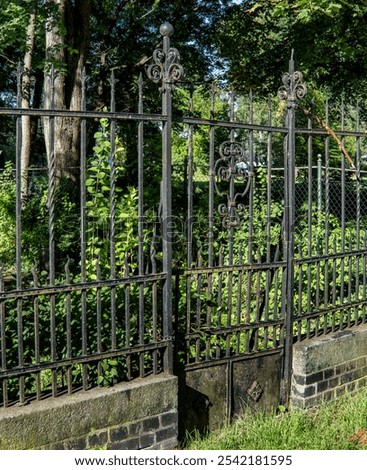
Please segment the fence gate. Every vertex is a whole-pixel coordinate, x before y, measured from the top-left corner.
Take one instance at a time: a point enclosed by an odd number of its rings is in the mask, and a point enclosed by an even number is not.
[[[291,391],[293,343],[366,322],[366,279],[367,235],[364,206],[367,201],[365,157],[366,142],[360,109],[346,106],[343,102],[332,106],[326,101],[323,111],[315,111],[316,106],[312,100],[302,100],[307,93],[302,74],[295,70],[292,50],[288,73],[284,74],[277,98],[271,98],[266,103],[256,100],[251,93],[246,98],[237,96],[229,89],[213,85],[195,88],[186,84],[187,109],[173,112],[173,190],[172,226],[176,229],[173,241],[173,275],[175,279],[175,302],[174,306],[176,363],[185,365],[179,374],[183,381],[182,419],[186,428],[215,426],[237,414],[246,406],[256,409],[275,408],[280,402],[288,407]],[[187,201],[182,207],[175,197],[180,181]],[[176,256],[186,250],[185,264]],[[185,139],[188,143],[184,153],[179,145]]]
[[[182,72],[177,51],[169,48],[165,96],[167,123],[173,122],[175,132],[173,145],[174,163],[171,181],[173,185],[173,203],[169,231],[173,249],[174,303],[176,366],[183,382],[182,419],[187,430],[192,426],[205,429],[237,414],[247,405],[256,409],[271,408],[288,401],[291,369],[294,270],[295,166],[295,110],[297,103],[306,93],[301,74],[295,71],[292,57],[278,97],[286,101],[286,114],[273,118],[274,105],[279,108],[279,99],[257,104],[251,93],[247,99],[236,97],[232,91],[211,86],[196,89],[182,82],[180,92],[187,97],[187,109],[180,113],[169,108],[171,84]],[[186,140],[188,144],[180,161],[180,143]],[[179,202],[180,183],[186,202]],[[185,264],[177,255],[186,251]],[[162,149],[166,159],[168,146]],[[277,166],[273,167],[275,153],[277,157]],[[170,194],[167,187],[162,194]]]

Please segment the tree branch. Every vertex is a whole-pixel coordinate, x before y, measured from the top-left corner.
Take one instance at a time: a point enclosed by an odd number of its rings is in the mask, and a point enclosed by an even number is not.
[[[323,121],[320,117],[315,114],[309,109],[308,110],[302,107],[301,108],[303,111],[307,116],[311,116],[319,125],[321,127],[325,129],[327,133],[331,136],[338,145],[339,150],[341,151],[349,163],[351,167],[351,168],[355,169],[355,166],[353,161],[345,147],[341,139],[336,135],[335,131],[328,126],[325,121]]]

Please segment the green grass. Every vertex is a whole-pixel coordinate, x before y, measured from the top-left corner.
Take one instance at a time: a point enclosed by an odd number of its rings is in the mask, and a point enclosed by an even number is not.
[[[220,430],[212,432],[203,438],[196,436],[189,436],[186,448],[193,450],[203,449],[210,450],[236,450],[248,449],[259,450],[263,449],[286,450],[308,450],[312,449],[325,450],[340,450],[367,449],[367,389],[365,389],[352,396],[347,394],[330,403],[326,403],[311,411],[301,410],[295,410],[288,413],[280,413],[272,415],[255,414],[248,410],[244,410],[243,416],[233,424]],[[359,431],[359,438],[352,439]]]

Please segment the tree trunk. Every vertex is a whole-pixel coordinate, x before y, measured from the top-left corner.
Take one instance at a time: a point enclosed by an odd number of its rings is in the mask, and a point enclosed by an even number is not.
[[[57,8],[57,15],[53,14],[49,19],[46,28],[46,60],[48,64],[52,64],[55,71],[54,76],[49,68],[46,73],[44,89],[44,105],[45,109],[76,110],[81,110],[82,74],[85,64],[89,25],[91,0],[77,0],[73,2],[69,0],[46,0],[50,4],[54,4]],[[55,176],[57,181],[63,176],[76,182],[79,170],[80,142],[80,119],[69,117],[56,117],[52,126],[50,118],[46,118],[44,127],[46,147],[49,163],[53,154],[54,156]]]
[[[27,29],[26,50],[24,57],[24,66],[21,85],[22,96],[21,103],[21,107],[25,109],[30,109],[30,93],[32,60],[33,56],[35,37],[36,11],[31,11]],[[21,157],[21,161],[22,181],[21,188],[22,206],[26,202],[28,195],[28,171],[30,160],[30,156],[32,140],[32,125],[30,116],[22,116],[22,134]]]

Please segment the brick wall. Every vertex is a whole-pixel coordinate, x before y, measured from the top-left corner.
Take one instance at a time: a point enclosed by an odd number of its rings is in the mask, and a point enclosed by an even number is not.
[[[89,449],[98,448],[134,450],[139,449],[174,449],[177,445],[178,426],[177,377],[163,374],[147,379],[137,379],[130,383],[122,383],[110,388],[99,388],[69,396],[64,396],[30,404],[26,406],[3,409],[0,415],[0,449]]]
[[[367,385],[367,325],[361,325],[352,329],[347,329],[328,335],[303,341],[294,345],[293,354],[293,373],[291,397],[291,407],[296,408],[305,408],[317,405],[324,401],[329,401],[347,392],[352,392]]]

